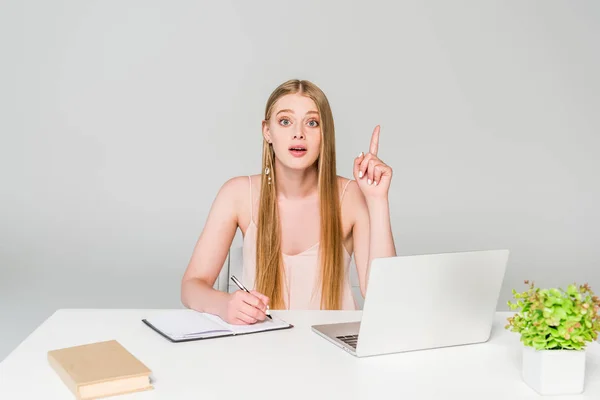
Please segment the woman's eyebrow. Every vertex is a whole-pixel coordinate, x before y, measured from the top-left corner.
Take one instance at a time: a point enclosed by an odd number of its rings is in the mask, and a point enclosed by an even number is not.
[[[288,112],[294,114],[295,114],[293,110],[289,109],[283,109],[279,111],[278,111],[276,115],[283,112]],[[318,112],[313,110],[312,111],[308,111],[307,114],[318,114]]]

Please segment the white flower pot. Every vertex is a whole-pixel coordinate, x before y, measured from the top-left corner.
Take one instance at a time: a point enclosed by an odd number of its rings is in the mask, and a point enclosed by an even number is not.
[[[522,375],[524,382],[541,395],[556,395],[577,394],[582,393],[584,388],[585,366],[585,350],[537,350],[529,346],[523,346],[522,371]]]

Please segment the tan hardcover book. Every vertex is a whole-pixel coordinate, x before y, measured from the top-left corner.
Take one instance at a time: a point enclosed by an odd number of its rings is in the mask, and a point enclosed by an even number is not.
[[[151,370],[129,352],[115,340],[100,342],[54,350],[48,352],[48,360],[51,366],[63,381],[75,395],[77,399],[93,399],[140,391],[153,389],[150,380]]]

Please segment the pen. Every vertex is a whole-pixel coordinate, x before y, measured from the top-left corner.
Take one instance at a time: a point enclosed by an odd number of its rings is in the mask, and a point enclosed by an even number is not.
[[[237,285],[239,289],[245,291],[245,292],[250,293],[250,291],[233,275],[232,274],[231,278],[236,285]],[[272,319],[272,318],[269,313],[269,307],[267,304],[267,307],[266,314],[268,318]]]

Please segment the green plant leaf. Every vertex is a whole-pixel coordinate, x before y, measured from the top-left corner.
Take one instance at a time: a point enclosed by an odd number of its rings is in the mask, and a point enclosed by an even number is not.
[[[559,306],[557,305],[558,306],[554,306],[552,314],[555,319],[559,319],[559,320],[568,318],[567,317],[567,314],[565,310]]]
[[[581,315],[579,314],[572,314],[567,317],[567,321],[572,322],[579,322],[581,319]]]
[[[534,346],[537,350],[541,350],[545,348],[543,347],[545,347],[543,343],[539,343],[535,342],[533,344],[533,348]]]
[[[528,290],[520,293],[513,289],[513,294],[517,302],[507,301],[508,306],[513,310],[520,309],[520,312],[515,313],[507,322],[505,328],[513,332],[520,333],[520,340],[525,345],[540,349],[546,348],[557,349],[576,349],[584,347],[586,342],[596,340],[600,331],[600,317],[596,307],[600,302],[587,285],[576,286],[575,284],[569,286],[566,292],[559,288],[540,289],[531,284]]]

